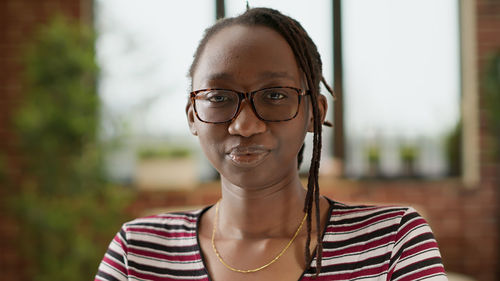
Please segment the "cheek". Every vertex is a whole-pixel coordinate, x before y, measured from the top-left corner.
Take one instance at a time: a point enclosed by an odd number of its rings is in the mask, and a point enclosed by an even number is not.
[[[279,152],[280,158],[283,162],[288,162],[286,161],[294,162],[301,147],[304,142],[305,137],[307,132],[306,129],[306,124],[305,120],[300,120],[300,122],[294,122],[287,126],[280,128],[281,136],[277,138],[280,140],[279,146],[280,146]]]
[[[202,149],[204,153],[208,159],[217,170],[220,165],[220,161],[221,162],[224,156],[223,137],[224,130],[216,127],[216,125],[201,124],[203,125],[197,127],[198,137],[199,142]],[[207,128],[212,127],[214,128]]]

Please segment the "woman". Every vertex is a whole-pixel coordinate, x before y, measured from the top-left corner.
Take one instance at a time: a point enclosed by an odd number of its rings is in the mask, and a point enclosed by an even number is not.
[[[321,59],[315,45],[298,22],[272,9],[254,8],[237,17],[219,21],[207,30],[195,54],[190,71],[192,90],[186,110],[190,131],[197,137],[206,156],[221,175],[222,199],[214,205],[193,212],[164,214],[135,220],[125,224],[112,242],[99,268],[95,280],[359,280],[417,280],[425,279],[446,280],[437,245],[427,223],[411,208],[387,207],[347,206],[319,195],[318,174],[321,143],[321,127],[324,122],[327,105],[325,97],[319,93],[319,82],[323,81]],[[307,132],[314,133],[313,157],[306,191],[302,186],[297,169],[301,161],[304,138]]]

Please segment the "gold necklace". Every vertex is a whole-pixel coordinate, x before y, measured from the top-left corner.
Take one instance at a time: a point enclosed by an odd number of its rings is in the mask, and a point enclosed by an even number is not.
[[[259,271],[269,266],[278,260],[286,251],[291,245],[298,235],[307,217],[307,212],[304,216],[298,228],[295,233],[291,239],[285,247],[276,257],[266,264],[257,268],[253,269],[244,270],[235,268],[227,264],[221,257],[215,245],[215,239],[216,227],[218,218],[219,204],[220,200],[216,205],[214,222],[213,224],[213,228],[211,240],[213,250],[215,254],[221,263],[227,268],[232,271],[242,273],[250,273]]]

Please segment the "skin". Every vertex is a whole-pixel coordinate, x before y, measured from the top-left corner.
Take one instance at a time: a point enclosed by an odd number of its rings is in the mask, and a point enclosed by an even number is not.
[[[207,124],[198,120],[191,105],[186,108],[187,118],[191,132],[198,137],[201,146],[208,159],[221,175],[222,197],[220,204],[215,244],[223,259],[233,267],[241,269],[252,269],[262,266],[274,258],[290,240],[304,216],[303,207],[306,192],[301,184],[297,168],[297,155],[307,132],[313,132],[313,117],[310,101],[308,96],[302,100],[297,117],[287,122],[265,122],[258,119],[245,99],[240,114],[229,124]],[[211,37],[202,53],[192,78],[193,89],[223,88],[246,92],[272,86],[289,86],[305,89],[304,77],[286,40],[278,32],[266,27],[233,25],[223,29]],[[211,279],[219,281],[226,280],[297,280],[305,269],[304,250],[307,233],[305,224],[294,243],[279,260],[267,268],[254,273],[244,274],[230,271],[219,262],[212,249],[211,238],[216,208],[211,208],[201,217],[199,234],[200,244]],[[322,197],[320,201],[322,229],[328,218],[328,202]],[[326,99],[320,94],[319,107],[322,122],[327,108]],[[316,236],[313,216],[312,240]],[[311,241],[311,251],[316,245],[315,241]]]

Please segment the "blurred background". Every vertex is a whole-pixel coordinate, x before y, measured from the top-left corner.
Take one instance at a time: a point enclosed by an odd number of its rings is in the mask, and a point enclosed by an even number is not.
[[[216,202],[220,195],[217,173],[204,157],[195,138],[189,133],[184,111],[190,86],[187,74],[195,50],[204,30],[219,18],[237,15],[245,11],[246,1],[221,0],[147,1],[117,0],[2,0],[0,4],[0,183],[0,280],[91,280],[108,244],[122,223],[134,217],[166,211],[195,208]],[[251,7],[263,6],[275,8],[299,20],[317,45],[323,60],[324,77],[335,89],[337,100],[329,99],[328,119],[334,123],[334,128],[324,128],[320,186],[323,194],[335,200],[355,204],[401,204],[414,206],[429,222],[438,240],[446,270],[457,274],[455,280],[499,280],[500,177],[500,0],[370,0],[258,1],[248,1]],[[312,143],[308,135],[301,173],[307,175]]]

